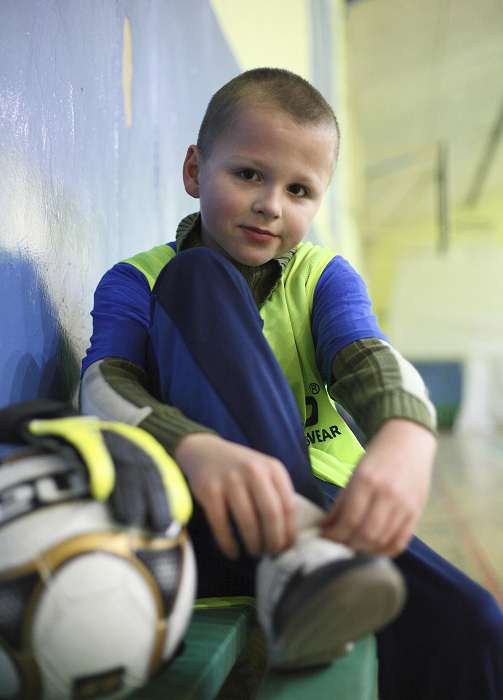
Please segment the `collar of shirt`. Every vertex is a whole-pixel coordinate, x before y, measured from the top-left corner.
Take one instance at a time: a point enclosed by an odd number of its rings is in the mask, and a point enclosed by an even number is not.
[[[256,267],[249,266],[233,261],[234,265],[243,275],[247,281],[258,305],[261,306],[263,302],[271,296],[282,274],[296,253],[296,249],[294,247],[283,256],[274,258],[263,265]],[[196,212],[183,218],[177,227],[176,238],[177,252],[204,245],[201,238],[201,220],[200,213]]]

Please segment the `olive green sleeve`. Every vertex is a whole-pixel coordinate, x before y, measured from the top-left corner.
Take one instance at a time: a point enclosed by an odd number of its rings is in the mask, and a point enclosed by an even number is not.
[[[429,398],[427,390],[421,377],[412,364],[386,342],[376,338],[368,338],[351,343],[336,354],[332,364],[333,382],[330,387],[330,396],[347,410],[369,439],[373,436],[384,422],[391,418],[404,418],[422,425],[434,433],[436,429],[436,411]]]
[[[151,434],[161,443],[168,453],[172,454],[182,438],[191,433],[202,432],[214,433],[214,431],[191,420],[174,407],[163,403],[155,398],[150,391],[148,379],[144,370],[131,362],[118,358],[107,358],[92,364],[86,371],[81,382],[80,395],[81,411],[86,414],[96,415],[105,420],[117,420],[130,424],[139,426]]]

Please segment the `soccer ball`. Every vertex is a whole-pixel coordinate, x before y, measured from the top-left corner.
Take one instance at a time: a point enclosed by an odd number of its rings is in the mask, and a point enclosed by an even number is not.
[[[22,699],[62,700],[68,698],[121,698],[144,684],[155,671],[175,654],[188,625],[194,600],[196,579],[194,554],[186,530],[175,521],[164,537],[152,537],[141,531],[121,526],[112,519],[106,504],[91,499],[81,471],[68,465],[59,455],[34,454],[0,465],[0,695],[2,699]]]

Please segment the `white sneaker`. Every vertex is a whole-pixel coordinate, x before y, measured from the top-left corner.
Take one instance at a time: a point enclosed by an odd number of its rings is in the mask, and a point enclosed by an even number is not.
[[[405,601],[405,584],[396,566],[386,557],[355,554],[352,549],[319,536],[315,527],[301,533],[293,547],[274,557],[264,557],[257,568],[256,581],[257,614],[267,640],[270,665],[277,669],[301,668],[326,664],[351,650],[353,642],[383,627],[399,614]]]

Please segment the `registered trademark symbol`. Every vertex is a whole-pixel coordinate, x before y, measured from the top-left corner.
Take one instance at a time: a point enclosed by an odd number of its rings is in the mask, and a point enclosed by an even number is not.
[[[316,395],[317,394],[320,392],[320,386],[316,383],[310,383],[309,385],[309,389],[311,393]]]

